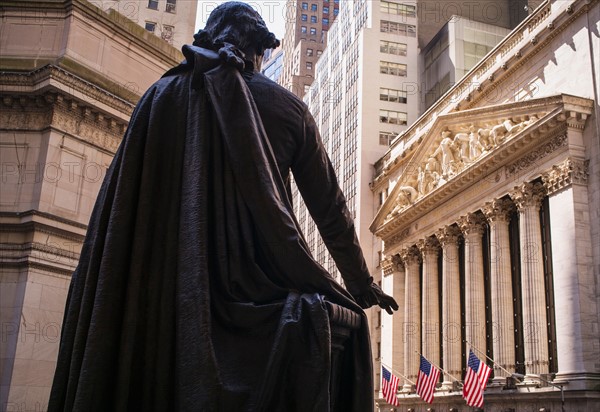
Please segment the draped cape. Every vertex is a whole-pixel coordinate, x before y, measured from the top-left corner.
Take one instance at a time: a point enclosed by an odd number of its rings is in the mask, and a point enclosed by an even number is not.
[[[145,93],[134,111],[131,121],[99,192],[78,266],[73,275],[67,301],[56,371],[48,411],[329,411],[330,344],[331,332],[324,299],[354,310],[364,318],[360,330],[353,333],[343,355],[340,410],[367,412],[373,409],[371,359],[366,318],[351,296],[312,258],[293,215],[286,189],[252,96],[240,71],[220,60],[215,52],[193,46],[184,46],[185,62],[167,73]]]

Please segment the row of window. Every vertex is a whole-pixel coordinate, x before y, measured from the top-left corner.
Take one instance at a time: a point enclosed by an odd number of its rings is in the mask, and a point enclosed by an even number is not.
[[[310,34],[312,35],[316,35],[317,33],[317,29],[311,27],[310,30]],[[306,34],[307,32],[307,27],[305,26],[301,26],[301,33]]]
[[[399,63],[383,61],[380,61],[380,73],[387,74],[404,77],[407,75],[407,65]]]
[[[381,8],[381,12],[384,13],[391,14],[400,15],[408,17],[416,17],[416,6],[412,5],[401,4],[387,1],[380,1]]]
[[[407,103],[407,93],[404,91],[392,89],[384,88],[380,88],[380,100],[383,101],[398,103]]]
[[[394,22],[390,21],[382,20],[380,26],[380,31],[384,33],[389,33],[396,34],[409,37],[416,37],[416,26],[402,23]]]
[[[399,125],[407,125],[407,113],[395,111],[380,109],[379,113],[380,123],[394,124]]]
[[[174,26],[166,25],[162,25],[162,30],[160,34],[161,38],[166,41],[170,44],[173,44],[173,39],[175,30]],[[152,33],[156,32],[157,23],[155,22],[145,21],[145,29]]]
[[[307,48],[306,51],[306,56],[308,57],[312,57],[314,54],[314,50],[311,48]],[[323,52],[322,50],[317,50],[316,52],[316,56],[321,56]]]
[[[169,13],[176,13],[176,4],[177,0],[166,0],[166,4],[165,11]],[[148,0],[148,3],[147,8],[154,10],[158,10],[159,2],[158,0]]]
[[[407,56],[407,45],[403,43],[399,43],[390,41],[380,40],[380,52],[390,54],[402,56]]]

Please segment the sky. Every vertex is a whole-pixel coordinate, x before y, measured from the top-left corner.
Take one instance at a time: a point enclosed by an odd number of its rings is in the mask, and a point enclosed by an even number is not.
[[[283,38],[285,33],[286,11],[286,0],[250,0],[242,2],[247,3],[260,13],[267,26],[276,36],[279,39]],[[198,0],[196,23],[196,31],[204,27],[207,19],[211,11],[220,4],[225,2],[225,0]]]

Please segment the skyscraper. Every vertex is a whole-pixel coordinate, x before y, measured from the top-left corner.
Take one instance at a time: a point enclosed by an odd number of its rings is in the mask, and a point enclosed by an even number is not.
[[[286,13],[288,17],[285,36],[283,72],[279,82],[283,86],[301,98],[304,95],[314,80],[316,63],[325,48],[327,39],[327,33],[339,13],[340,0],[306,0],[302,1],[288,0],[286,4]]]

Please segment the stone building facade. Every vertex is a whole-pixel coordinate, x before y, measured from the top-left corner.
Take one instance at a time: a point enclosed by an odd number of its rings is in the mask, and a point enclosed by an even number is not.
[[[71,275],[76,266],[89,219],[101,182],[126,129],[132,111],[141,94],[168,69],[178,63],[183,57],[179,51],[114,11],[105,12],[85,0],[28,0],[15,2],[3,2],[0,11],[0,47],[2,54],[0,67],[0,411],[45,411],[55,366],[64,307]]]
[[[381,340],[381,362],[402,377],[398,395],[400,406],[392,407],[381,396],[378,401],[380,411],[470,410],[460,393],[470,348],[494,370],[484,396],[486,411],[595,411],[600,409],[600,211],[600,109],[599,104],[600,4],[597,0],[545,1],[460,81],[394,141],[386,155],[380,159],[372,186],[374,193],[390,193],[370,227],[383,242],[382,287],[396,298],[402,309],[395,315],[380,314],[373,341]],[[433,405],[424,404],[415,393],[414,384],[419,368],[419,353],[448,372],[441,374]]]

